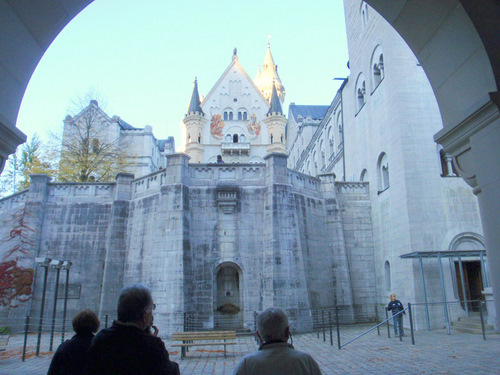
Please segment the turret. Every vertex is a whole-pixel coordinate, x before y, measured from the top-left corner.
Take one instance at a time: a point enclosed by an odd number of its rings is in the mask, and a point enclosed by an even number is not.
[[[283,113],[281,104],[275,84],[273,83],[269,110],[266,116],[263,120],[266,125],[267,125],[269,138],[268,153],[286,153],[286,144],[285,135],[287,120]]]
[[[201,107],[201,103],[198,91],[197,79],[195,78],[193,91],[189,105],[183,122],[186,128],[186,154],[190,156],[192,163],[201,163],[203,160],[204,147],[203,146],[203,129],[207,120]]]
[[[259,89],[267,100],[270,100],[272,93],[272,89],[274,85],[281,103],[283,103],[285,98],[285,89],[280,80],[278,73],[278,67],[275,63],[271,53],[269,40],[267,44],[267,49],[263,65],[259,69],[254,81],[255,84]]]

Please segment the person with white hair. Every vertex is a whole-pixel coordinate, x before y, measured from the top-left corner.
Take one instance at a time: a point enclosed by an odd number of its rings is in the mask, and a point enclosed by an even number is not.
[[[283,309],[273,307],[267,309],[258,315],[257,320],[257,335],[263,343],[257,352],[249,354],[242,359],[233,375],[321,375],[321,371],[316,361],[308,354],[295,349],[288,341],[290,337],[290,329],[287,315]]]

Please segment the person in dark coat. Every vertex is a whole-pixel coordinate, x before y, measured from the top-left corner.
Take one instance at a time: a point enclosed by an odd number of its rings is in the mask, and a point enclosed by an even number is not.
[[[155,306],[149,288],[142,285],[133,285],[123,289],[119,298],[117,313],[118,318],[111,327],[100,331],[93,340],[88,353],[89,358],[87,369],[87,374],[98,375],[102,374],[125,375],[139,375],[143,374],[168,375],[179,375],[179,368],[177,363],[170,361],[168,352],[162,340],[155,335],[159,332],[153,324],[153,310]],[[150,333],[150,327],[154,329],[154,333]]]
[[[399,331],[401,335],[401,336],[405,336],[403,325],[403,314],[405,314],[405,312],[396,316],[393,316],[402,311],[404,310],[403,304],[400,301],[396,299],[396,295],[391,293],[390,298],[391,300],[388,305],[386,309],[392,312],[394,325],[394,332],[397,337],[398,333],[398,325],[399,327]]]
[[[75,316],[72,322],[73,329],[77,333],[70,339],[65,341],[59,346],[52,359],[47,375],[81,375],[85,374],[85,369],[87,361],[87,351],[91,344],[94,334],[98,330],[100,323],[98,318],[94,312],[88,309],[80,312]]]

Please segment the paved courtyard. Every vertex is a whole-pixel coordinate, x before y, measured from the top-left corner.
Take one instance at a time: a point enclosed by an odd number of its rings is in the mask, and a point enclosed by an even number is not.
[[[482,336],[462,333],[454,333],[448,336],[444,330],[428,332],[424,331],[415,333],[416,345],[412,346],[410,337],[404,337],[402,342],[394,338],[388,339],[386,330],[381,330],[380,337],[375,330],[339,351],[336,346],[336,337],[334,331],[334,347],[330,346],[329,336],[327,331],[325,343],[322,335],[310,334],[295,335],[293,339],[295,348],[311,353],[318,362],[324,374],[443,374],[485,374],[500,373],[500,335],[489,335],[484,342]],[[245,355],[258,349],[252,336],[244,336],[237,339],[237,345],[232,345],[226,359],[221,348],[211,346],[199,347],[189,352],[186,359],[181,360],[178,348],[172,347],[170,341],[165,341],[172,360],[178,361],[182,375],[232,374],[239,360]],[[35,335],[29,335],[27,358],[25,362],[21,361],[23,335],[13,335],[10,340],[6,351],[0,354],[0,374],[6,375],[23,374],[46,374],[52,355],[48,350],[49,335],[43,337],[40,357],[34,357],[36,339]],[[342,342],[346,342],[363,330],[366,326],[356,326],[342,329]],[[55,342],[60,344],[60,337],[56,336]]]

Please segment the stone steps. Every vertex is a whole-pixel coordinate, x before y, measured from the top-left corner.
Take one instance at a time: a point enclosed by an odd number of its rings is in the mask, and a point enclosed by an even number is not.
[[[475,334],[482,334],[481,324],[480,317],[476,316],[469,317],[461,317],[456,321],[451,321],[451,328],[456,331],[459,332]],[[494,331],[494,327],[485,323],[485,334],[489,335],[493,334],[497,334],[499,333]]]

